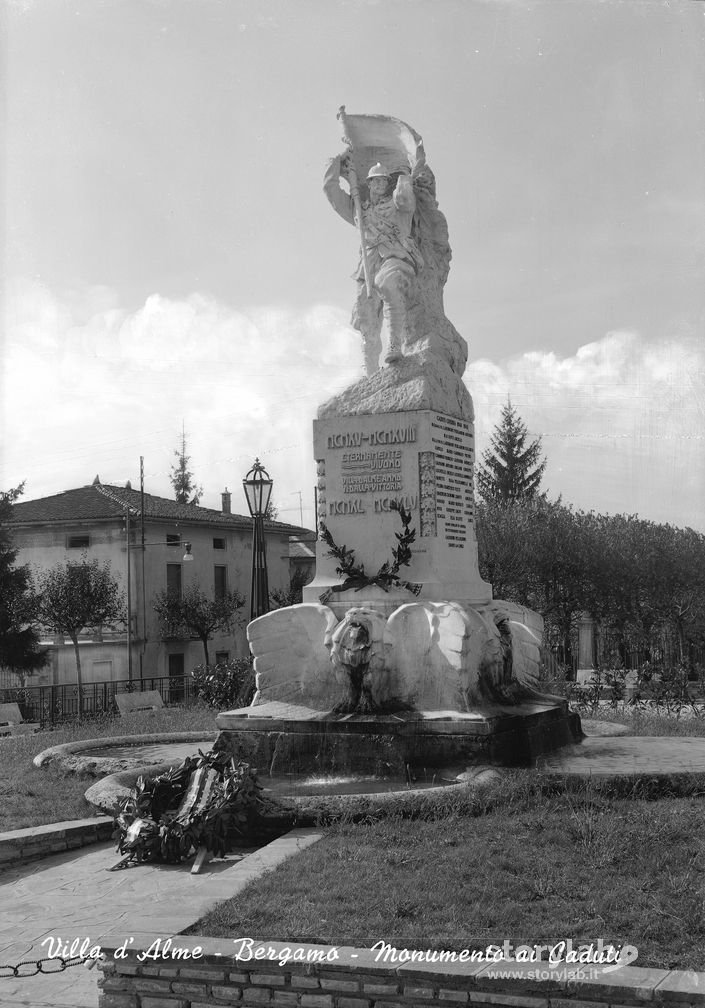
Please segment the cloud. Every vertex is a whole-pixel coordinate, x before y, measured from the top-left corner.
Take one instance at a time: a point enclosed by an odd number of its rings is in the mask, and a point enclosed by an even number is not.
[[[16,284],[7,300],[2,395],[5,436],[0,465],[0,489],[27,480],[27,499],[89,483],[98,472],[105,482],[138,481],[140,455],[144,456],[147,490],[170,496],[169,473],[184,423],[194,477],[205,489],[203,504],[219,508],[221,490],[230,486],[236,511],[239,481],[258,455],[275,479],[274,495],[284,520],[299,521],[299,490],[302,494],[305,523],[313,523],[312,421],[318,405],[361,376],[360,338],[348,325],[347,312],[320,303],[302,311],[261,305],[238,311],[200,292],[176,301],[154,293],[134,312],[118,307],[114,293],[105,287],[71,291],[59,297],[34,281]],[[533,350],[499,363],[485,359],[472,362],[464,377],[475,402],[478,457],[482,453],[509,395],[533,437],[541,435],[548,464],[545,483],[550,493],[587,510],[636,513],[654,520],[702,528],[705,493],[705,350],[693,327],[681,320],[659,343],[647,342],[636,332],[616,331],[578,348],[571,357]]]
[[[484,359],[471,363],[465,378],[475,400],[478,456],[485,449],[508,395],[533,436],[541,435],[548,464],[545,481],[550,493],[583,508],[611,512],[638,513],[649,519],[704,528],[705,520],[702,503],[705,498],[705,350],[693,327],[681,321],[660,343],[650,343],[634,332],[616,331],[581,347],[572,356],[561,357],[554,353],[528,352],[498,365]]]
[[[105,482],[137,481],[140,454],[144,456],[148,491],[170,496],[168,475],[184,422],[193,472],[205,489],[204,505],[219,506],[219,491],[242,478],[256,454],[268,465],[276,481],[274,493],[285,520],[299,521],[297,490],[301,490],[312,520],[314,473],[310,424],[318,403],[360,377],[359,337],[349,328],[345,313],[321,304],[304,311],[262,307],[239,312],[200,293],[177,301],[153,294],[134,313],[118,309],[110,291],[92,289],[58,298],[40,284],[24,281],[13,288],[6,313],[8,335],[4,351],[3,412],[7,436],[0,467],[0,486],[14,485],[26,477],[28,499],[90,482],[97,472]]]

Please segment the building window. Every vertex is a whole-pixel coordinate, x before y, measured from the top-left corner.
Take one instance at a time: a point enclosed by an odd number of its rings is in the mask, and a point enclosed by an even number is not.
[[[169,545],[181,545],[181,538],[180,534],[166,534],[166,543]]]
[[[217,600],[223,599],[227,592],[227,566],[214,566],[214,598]]]
[[[215,658],[216,664],[226,664],[229,660],[229,651],[216,651]]]
[[[180,564],[175,564],[169,563],[166,565],[167,571],[166,586],[168,594],[180,598],[182,593],[182,569]]]
[[[225,538],[213,538],[213,549],[220,550],[226,550],[226,542]]]
[[[177,654],[168,654],[169,697],[169,703],[178,703],[183,702],[185,695],[185,665],[183,652]]]
[[[67,537],[67,548],[72,549],[84,549],[89,547],[90,543],[90,536],[86,534],[84,535],[75,535]]]

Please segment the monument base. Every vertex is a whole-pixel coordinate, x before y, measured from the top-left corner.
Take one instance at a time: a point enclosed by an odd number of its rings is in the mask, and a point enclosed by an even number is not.
[[[452,711],[418,711],[381,715],[340,715],[291,704],[271,702],[219,714],[215,721],[221,732],[215,746],[256,767],[262,776],[285,774],[358,774],[400,778],[450,766],[458,773],[474,765],[535,766],[538,758],[582,739],[580,720],[559,698],[546,698],[546,702],[526,702],[504,709],[493,707],[467,713]]]

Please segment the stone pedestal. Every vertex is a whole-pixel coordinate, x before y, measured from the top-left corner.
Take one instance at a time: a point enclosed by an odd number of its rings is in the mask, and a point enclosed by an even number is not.
[[[318,466],[318,533],[316,579],[304,589],[304,603],[266,614],[248,625],[248,638],[255,661],[257,691],[251,708],[218,716],[223,743],[233,754],[271,768],[277,763],[293,772],[340,769],[399,774],[406,765],[437,766],[483,761],[523,764],[580,736],[579,723],[560,698],[541,695],[539,684],[542,619],[524,608],[492,598],[491,588],[479,575],[473,492],[474,436],[471,399],[461,382],[436,366],[434,382],[422,378],[418,361],[406,357],[399,369],[390,368],[356,386],[322,408],[314,425],[314,453]],[[401,536],[410,538],[408,562],[394,567]]]
[[[385,563],[392,564],[392,551],[397,545],[397,534],[403,532],[399,514],[389,506],[397,500],[411,515],[411,525],[416,534],[411,563],[400,570],[400,577],[416,586],[418,600],[440,601],[451,600],[479,606],[491,600],[491,587],[480,578],[478,569],[473,490],[474,434],[472,421],[431,410],[404,410],[387,413],[333,416],[314,421],[314,451],[318,469],[318,519],[323,522],[337,545],[353,550],[356,564],[363,566],[367,576],[374,576]],[[315,602],[332,589],[333,593],[325,602],[339,615],[353,605],[381,606],[387,613],[415,597],[409,589],[392,588],[387,592],[375,585],[356,591],[338,592],[342,580],[328,545],[320,539],[317,544],[316,579],[304,589],[304,601]]]
[[[257,766],[263,778],[274,775],[341,774],[355,773],[386,778],[402,778],[410,768],[416,775],[428,770],[442,770],[455,775],[473,765],[533,766],[539,757],[582,738],[579,717],[568,712],[565,706],[545,700],[517,704],[510,710],[491,704],[466,715],[455,711],[421,711],[385,716],[333,716],[306,707],[273,702],[217,715],[216,722],[222,733],[217,744],[236,758]]]

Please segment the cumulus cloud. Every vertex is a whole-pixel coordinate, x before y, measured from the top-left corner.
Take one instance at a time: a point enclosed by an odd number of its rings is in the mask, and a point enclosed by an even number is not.
[[[313,523],[312,420],[319,404],[361,376],[360,337],[349,327],[347,312],[322,304],[303,311],[263,306],[237,311],[201,293],[177,301],[155,294],[133,312],[119,307],[112,291],[103,287],[56,296],[35,281],[16,285],[7,301],[2,383],[3,450],[0,459],[0,488],[27,480],[27,499],[89,483],[98,472],[105,482],[137,481],[140,455],[144,456],[148,491],[170,496],[169,472],[184,422],[194,475],[205,488],[204,505],[219,508],[221,490],[228,486],[238,509],[239,482],[257,454],[275,478],[274,496],[284,519],[299,522],[299,490],[303,498],[305,523]],[[649,343],[634,332],[612,332],[566,357],[534,350],[500,363],[482,359],[471,363],[464,377],[475,401],[478,456],[485,447],[509,395],[533,436],[541,435],[548,462],[546,485],[550,493],[587,510],[638,513],[655,520],[704,528],[702,502],[705,498],[705,349],[691,327],[682,322],[659,343]]]
[[[529,352],[500,364],[481,359],[471,364],[465,376],[476,405],[478,454],[485,449],[508,396],[534,436],[541,435],[548,464],[545,481],[550,493],[583,508],[611,512],[637,513],[654,520],[704,528],[705,472],[705,348],[692,327],[682,322],[660,342],[650,343],[631,331],[611,332],[599,340],[580,347],[573,356],[561,357],[555,353]]]
[[[206,490],[202,503],[219,507],[221,489],[237,485],[257,454],[271,470],[283,519],[299,522],[298,490],[302,491],[309,523],[313,516],[314,465],[311,456],[311,421],[318,403],[357,379],[362,371],[359,341],[342,311],[320,304],[305,311],[263,307],[239,312],[199,293],[179,301],[152,294],[134,313],[118,309],[105,288],[58,298],[39,284],[24,282],[13,288],[6,313],[7,337],[4,349],[3,416],[7,434],[0,467],[2,485],[13,485],[26,477],[28,498],[89,483],[97,472],[105,482],[136,481],[140,455],[144,455],[148,490],[170,496],[168,475],[184,422],[192,470]]]

